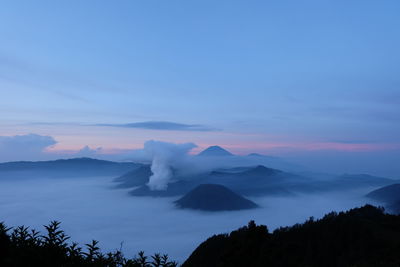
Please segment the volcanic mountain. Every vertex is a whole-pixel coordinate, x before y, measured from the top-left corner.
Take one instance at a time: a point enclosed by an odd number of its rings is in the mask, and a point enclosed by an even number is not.
[[[227,211],[249,209],[256,208],[257,206],[255,203],[235,193],[226,187],[221,185],[213,184],[201,184],[192,190],[184,196],[175,202],[176,206],[180,208],[186,209],[190,209],[210,211]]]
[[[121,183],[119,187],[131,187],[140,186],[129,192],[134,196],[182,196],[200,184],[218,184],[223,185],[238,193],[248,196],[265,195],[292,195],[292,193],[285,189],[283,183],[290,182],[294,175],[277,170],[268,168],[263,166],[253,166],[251,167],[242,167],[226,169],[222,169],[214,171],[191,175],[180,175],[176,172],[171,179],[173,182],[169,183],[167,190],[150,190],[146,184],[149,180],[145,177],[152,175],[147,171],[141,171],[135,170],[121,177],[117,178],[117,182]]]
[[[218,156],[234,156],[233,154],[219,146],[211,146],[209,147],[198,154],[198,156],[213,156],[211,157]]]
[[[141,186],[148,183],[149,182],[149,178],[152,174],[151,170],[150,165],[142,165],[137,168],[113,180],[118,183],[119,183],[117,187],[120,188],[127,188]]]
[[[321,178],[311,177],[279,170],[261,165],[227,168],[221,168],[194,174],[190,174],[173,169],[171,180],[166,190],[150,190],[147,185],[149,178],[152,174],[149,165],[141,165],[141,166],[114,180],[119,183],[118,187],[133,188],[129,193],[134,196],[158,196],[163,197],[178,196],[182,196],[201,184],[217,184],[222,185],[244,196],[264,196],[268,195],[283,196],[287,196],[294,195],[298,193],[311,193],[348,190],[352,189],[375,186],[381,186],[395,183],[397,181],[391,179],[366,175],[354,175],[330,176],[326,178]],[[227,157],[220,157],[224,159]]]

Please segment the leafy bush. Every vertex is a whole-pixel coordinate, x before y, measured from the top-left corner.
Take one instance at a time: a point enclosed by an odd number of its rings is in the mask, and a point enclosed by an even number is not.
[[[71,238],[66,235],[64,231],[60,229],[60,222],[56,221],[52,221],[49,225],[45,226],[46,234],[44,235],[37,231],[24,226],[20,226],[13,229],[7,227],[2,221],[0,224],[0,266],[53,266],[96,266],[119,267],[177,267],[177,263],[169,260],[168,255],[156,254],[150,257],[146,256],[143,251],[139,252],[135,258],[129,259],[125,258],[120,249],[106,254],[102,253],[98,245],[98,241],[94,240],[90,243],[86,244],[84,249],[74,242],[70,243],[67,241]]]

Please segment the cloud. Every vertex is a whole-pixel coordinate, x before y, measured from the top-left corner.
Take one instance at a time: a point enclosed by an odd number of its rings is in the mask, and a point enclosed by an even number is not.
[[[17,161],[25,160],[26,161],[51,160],[63,158],[84,157],[101,158],[103,151],[102,147],[94,148],[86,146],[79,150],[71,151],[66,150],[56,151],[47,150],[58,143],[53,137],[34,134],[25,134],[27,135],[4,136],[0,136],[0,162]]]
[[[373,144],[377,143],[377,141],[369,140],[362,140],[348,139],[350,140],[339,139],[335,140],[335,139],[328,142],[329,143],[349,144]]]
[[[74,154],[73,155],[77,157],[95,157],[102,153],[103,150],[102,147],[100,147],[93,149],[86,145],[86,146],[81,149]]]
[[[195,124],[187,124],[179,123],[164,121],[144,121],[146,122],[141,122],[122,124],[97,124],[93,126],[97,126],[115,127],[130,128],[135,128],[144,129],[157,130],[180,131],[217,131],[217,129],[208,127],[203,125]]]
[[[62,221],[62,227],[72,239],[82,245],[93,239],[100,240],[100,246],[103,252],[113,251],[121,246],[123,241],[123,251],[128,257],[142,249],[148,254],[160,252],[169,254],[172,259],[181,261],[185,260],[198,245],[208,237],[216,233],[228,232],[245,224],[251,219],[267,225],[272,230],[278,227],[302,222],[312,216],[319,218],[324,214],[333,210],[339,211],[364,204],[365,200],[359,197],[367,192],[345,192],[319,195],[315,194],[286,197],[259,197],[255,200],[261,207],[257,209],[240,211],[209,213],[175,209],[170,198],[132,197],[124,190],[110,190],[111,181],[116,177],[103,177],[75,179],[55,179],[49,180],[40,176],[31,176],[27,179],[22,180],[16,175],[6,179],[0,179],[1,217],[6,219],[7,226],[28,225],[38,230],[45,231],[42,225],[54,220]]]
[[[144,121],[146,122],[125,123],[117,124],[109,123],[89,124],[73,122],[33,122],[28,125],[47,125],[56,126],[60,125],[79,126],[91,126],[112,127],[127,128],[146,129],[150,130],[173,131],[194,131],[207,132],[220,131],[220,129],[214,128],[199,124],[186,124],[173,122],[163,121]]]
[[[49,136],[45,136],[34,134],[28,134],[26,135],[4,136],[0,136],[0,161],[26,160],[33,160],[43,159],[45,156],[45,150],[54,145],[58,143],[53,137]]]

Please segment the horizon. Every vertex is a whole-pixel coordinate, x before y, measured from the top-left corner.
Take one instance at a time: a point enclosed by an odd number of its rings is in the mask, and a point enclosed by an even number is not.
[[[0,12],[0,112],[0,162],[18,160],[38,160],[64,154],[77,155],[112,156],[143,148],[145,141],[154,140],[175,143],[191,142],[197,145],[192,154],[212,145],[220,145],[235,154],[257,153],[279,157],[311,169],[315,166],[318,171],[359,172],[399,177],[400,139],[400,79],[397,72],[400,19],[396,12],[400,7],[399,1],[387,1],[383,4],[372,1],[321,1],[311,0],[302,3],[292,2],[220,2],[182,3],[178,1],[160,2],[140,2],[122,1],[117,4],[92,2],[61,2],[57,4],[45,1],[25,2],[5,1]],[[31,153],[16,153],[21,146],[27,148]]]
[[[105,0],[2,0],[0,13],[0,266],[207,266],[389,266],[400,262],[400,77],[400,0],[273,0],[269,1],[221,0],[184,1],[180,0],[109,1]]]

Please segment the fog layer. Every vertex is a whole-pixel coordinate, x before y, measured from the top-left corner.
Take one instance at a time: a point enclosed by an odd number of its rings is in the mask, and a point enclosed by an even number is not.
[[[117,249],[122,245],[123,250],[127,255],[132,256],[140,250],[150,253],[158,252],[167,253],[173,258],[182,262],[202,241],[214,234],[228,232],[246,224],[250,220],[254,220],[260,224],[265,224],[272,230],[277,227],[301,222],[311,216],[319,217],[333,210],[339,211],[361,205],[366,201],[361,197],[370,189],[342,193],[276,198],[269,197],[257,198],[250,198],[262,207],[253,210],[215,213],[175,209],[172,203],[176,198],[133,197],[128,195],[125,189],[111,190],[113,177],[70,178],[48,179],[33,177],[36,179],[14,179],[10,176],[0,178],[0,221],[4,221],[10,226],[27,225],[43,231],[43,225],[48,223],[52,220],[58,220],[62,222],[63,229],[72,236],[72,240],[84,244],[93,239],[99,240],[101,248],[105,251]]]

